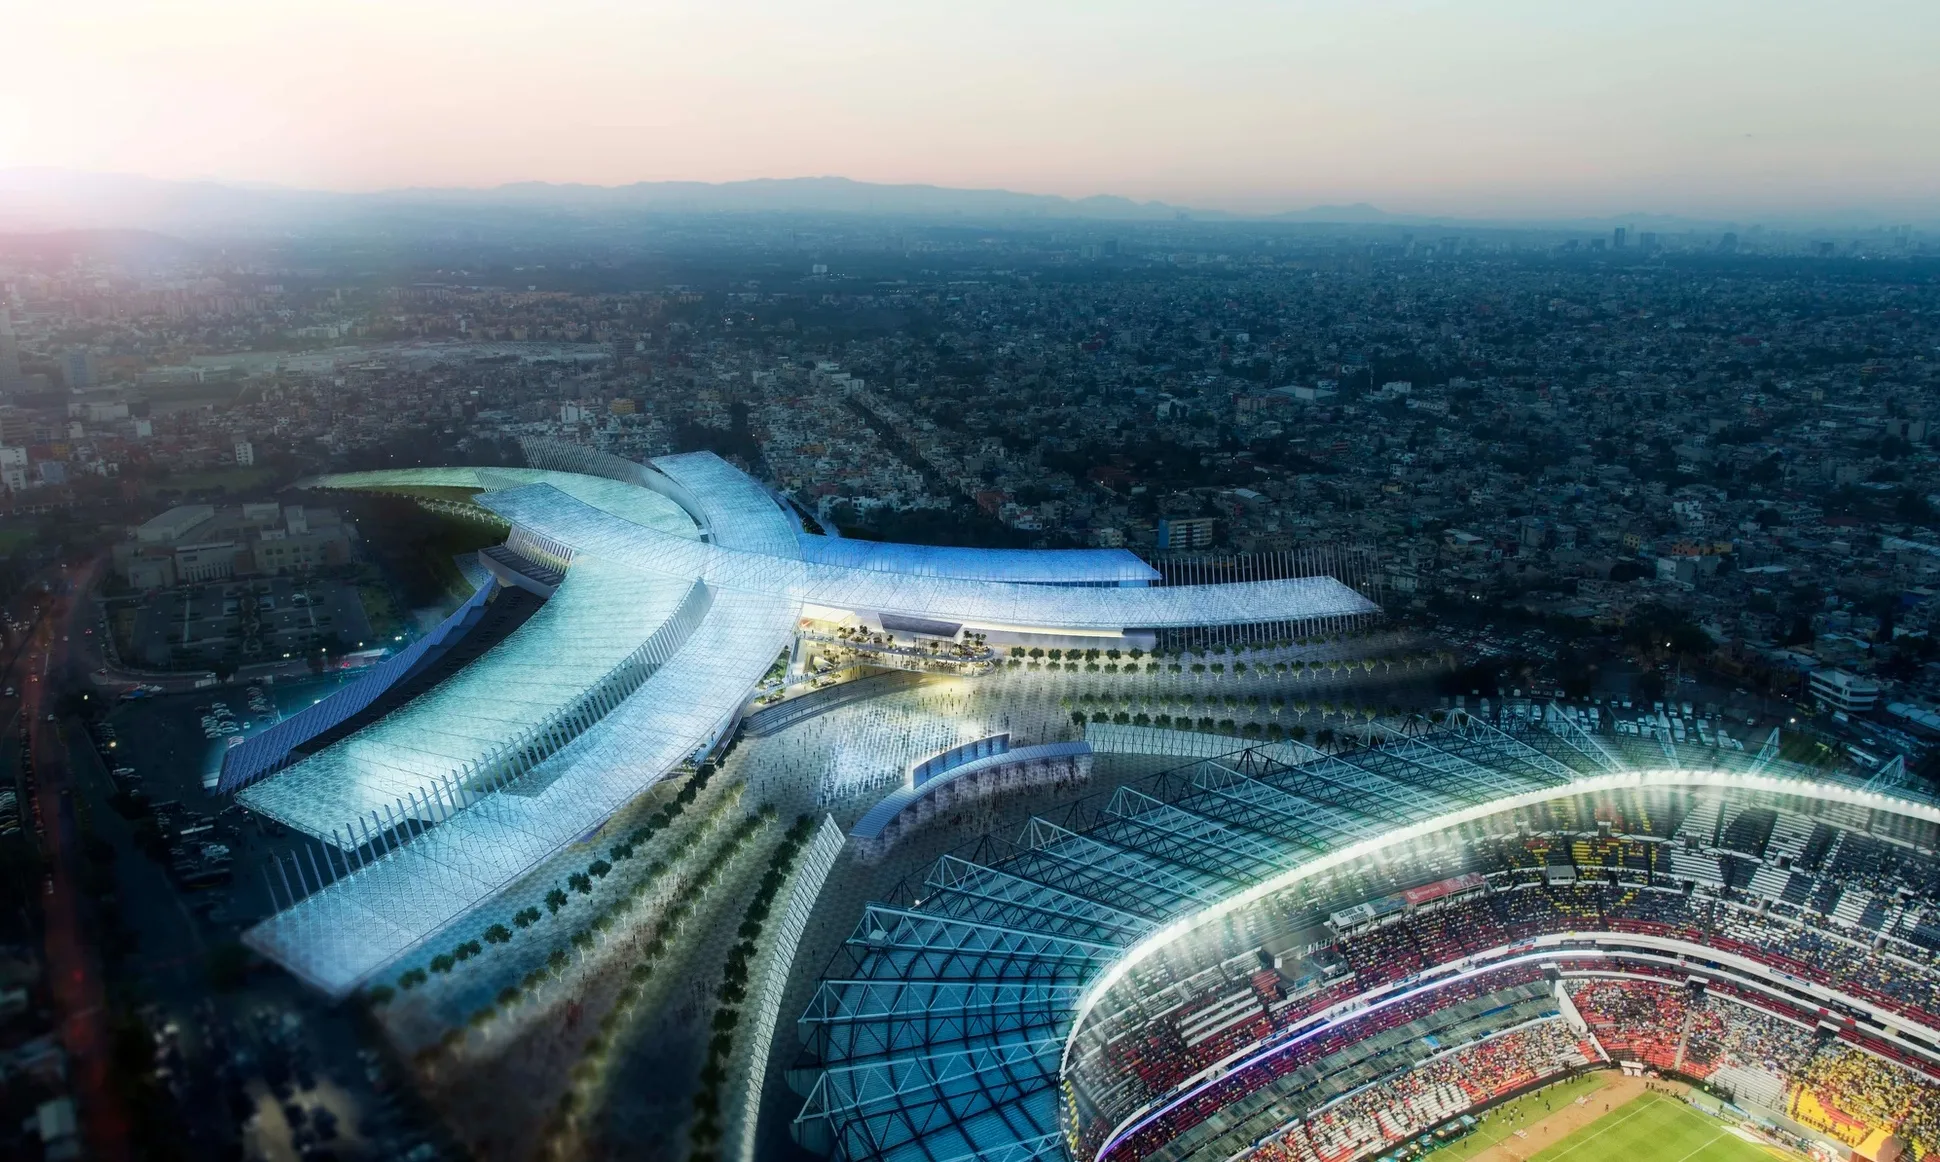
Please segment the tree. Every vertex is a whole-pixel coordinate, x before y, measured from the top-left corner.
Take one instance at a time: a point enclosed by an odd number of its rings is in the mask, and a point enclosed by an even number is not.
[[[226,941],[210,948],[205,958],[205,971],[212,987],[221,992],[232,991],[244,984],[253,956],[244,945],[235,941]]]
[[[429,965],[431,971],[437,973],[449,973],[455,965],[453,955],[442,953],[433,957]]]
[[[593,877],[604,878],[612,869],[612,865],[604,860],[596,860],[586,869]]]
[[[533,906],[518,911],[513,918],[514,925],[521,929],[528,928],[540,918],[539,910]]]
[[[590,894],[592,890],[592,880],[584,873],[573,873],[568,878],[568,887],[582,894]]]
[[[500,944],[509,942],[512,937],[511,931],[502,924],[494,923],[484,933],[484,938],[487,943]]]
[[[550,913],[555,914],[568,903],[569,898],[564,891],[556,887],[546,893],[544,901],[546,906]]]

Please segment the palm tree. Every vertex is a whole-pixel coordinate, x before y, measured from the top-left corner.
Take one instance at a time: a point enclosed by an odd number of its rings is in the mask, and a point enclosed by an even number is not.
[[[544,901],[550,913],[555,914],[569,902],[569,898],[563,890],[556,887],[546,893]]]

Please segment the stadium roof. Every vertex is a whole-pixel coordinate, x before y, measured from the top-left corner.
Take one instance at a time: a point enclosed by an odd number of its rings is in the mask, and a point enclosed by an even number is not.
[[[900,544],[802,534],[799,539],[803,559],[819,564],[892,573],[913,577],[944,577],[977,581],[999,581],[1067,586],[1082,585],[1123,586],[1146,585],[1158,580],[1161,574],[1135,554],[1123,549],[1036,550],[971,548]]]
[[[1364,615],[1375,611],[1374,604],[1330,576],[1191,586],[1073,587],[931,575],[912,576],[870,568],[823,564],[671,537],[623,519],[542,483],[480,496],[479,502],[517,526],[644,572],[703,578],[723,588],[765,592],[815,606],[978,625],[1088,631],[1254,624]]]
[[[249,931],[247,941],[323,989],[340,995],[530,872],[681,764],[712,747],[736,721],[757,683],[791,641],[806,608],[819,607],[950,623],[1084,632],[1296,622],[1370,614],[1373,604],[1330,576],[1202,586],[1156,586],[1143,563],[1125,553],[993,553],[893,545],[857,549],[802,535],[798,523],[765,488],[715,455],[694,452],[639,465],[593,450],[534,441],[524,447],[533,467],[403,469],[322,477],[315,486],[380,490],[464,489],[513,525],[508,546],[566,571],[544,607],[477,659],[390,714],[291,762],[287,756],[371,702],[365,689],[288,730],[264,751],[241,798],[251,807],[327,843],[303,898]]]

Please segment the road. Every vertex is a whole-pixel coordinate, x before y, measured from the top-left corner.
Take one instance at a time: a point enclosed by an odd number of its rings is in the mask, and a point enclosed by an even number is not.
[[[103,972],[94,935],[92,907],[81,888],[81,838],[75,811],[72,768],[65,728],[56,718],[56,699],[73,676],[66,646],[87,627],[89,604],[76,598],[94,582],[103,562],[96,560],[63,571],[72,580],[38,596],[45,609],[7,675],[19,692],[27,735],[25,753],[31,766],[48,870],[43,899],[43,918],[50,989],[62,1016],[61,1031],[76,1089],[76,1101],[93,1157],[115,1162],[132,1157],[128,1121],[117,1094],[112,1073],[112,1038]]]

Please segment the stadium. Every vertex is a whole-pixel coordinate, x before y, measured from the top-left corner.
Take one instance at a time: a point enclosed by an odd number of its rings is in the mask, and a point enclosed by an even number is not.
[[[313,487],[390,492],[490,524],[505,536],[468,565],[476,591],[440,625],[323,701],[227,751],[219,789],[306,839],[269,877],[275,911],[246,934],[249,945],[332,998],[415,987],[410,1008],[387,1010],[394,1041],[424,1054],[541,1020],[612,957],[657,957],[681,912],[612,953],[604,935],[635,906],[670,908],[671,883],[711,884],[740,848],[722,838],[714,856],[627,862],[694,802],[696,836],[746,836],[779,806],[802,821],[784,846],[801,867],[772,871],[732,953],[753,980],[722,987],[709,1069],[738,1096],[702,1117],[710,1157],[834,1159],[1345,1162],[1442,1150],[1530,1159],[1536,1142],[1502,1138],[1541,1102],[1620,1107],[1555,1147],[1579,1162],[1640,1154],[1673,1162],[1725,1162],[1734,1145],[1890,1161],[1940,1152],[1940,808],[1893,767],[1868,779],[1797,765],[1708,736],[1617,729],[1590,711],[1528,699],[1430,717],[1367,714],[1359,736],[1295,741],[1270,693],[1373,631],[1379,608],[1340,557],[1293,556],[1205,583],[1180,583],[1125,550],[968,550],[850,541],[819,534],[785,501],[707,453],[634,463],[584,449],[533,441],[524,467],[396,470],[319,478]],[[566,952],[515,942],[484,967],[451,974],[452,956],[427,956],[476,930],[502,943],[559,902],[567,878],[604,910]],[[1637,1086],[1663,1077],[1700,1085],[1725,1123]],[[1718,1127],[1763,1126],[1756,1145]]]
[[[1054,824],[1036,819],[1002,859],[942,861],[907,902],[871,905],[800,1019],[812,1081],[795,1129],[800,1142],[843,1159],[1240,1159],[1331,1162],[1420,1150],[1430,1132],[1549,1082],[1594,1071],[1674,1076],[1706,1083],[1741,1110],[1856,1158],[1926,1158],[1940,1148],[1940,872],[1934,804],[1755,757],[1604,736],[1552,706],[1493,724],[1461,715],[1449,728],[1328,755],[1286,743],[1183,764]],[[1675,1136],[1625,1148],[1668,1159],[1696,1154]]]

